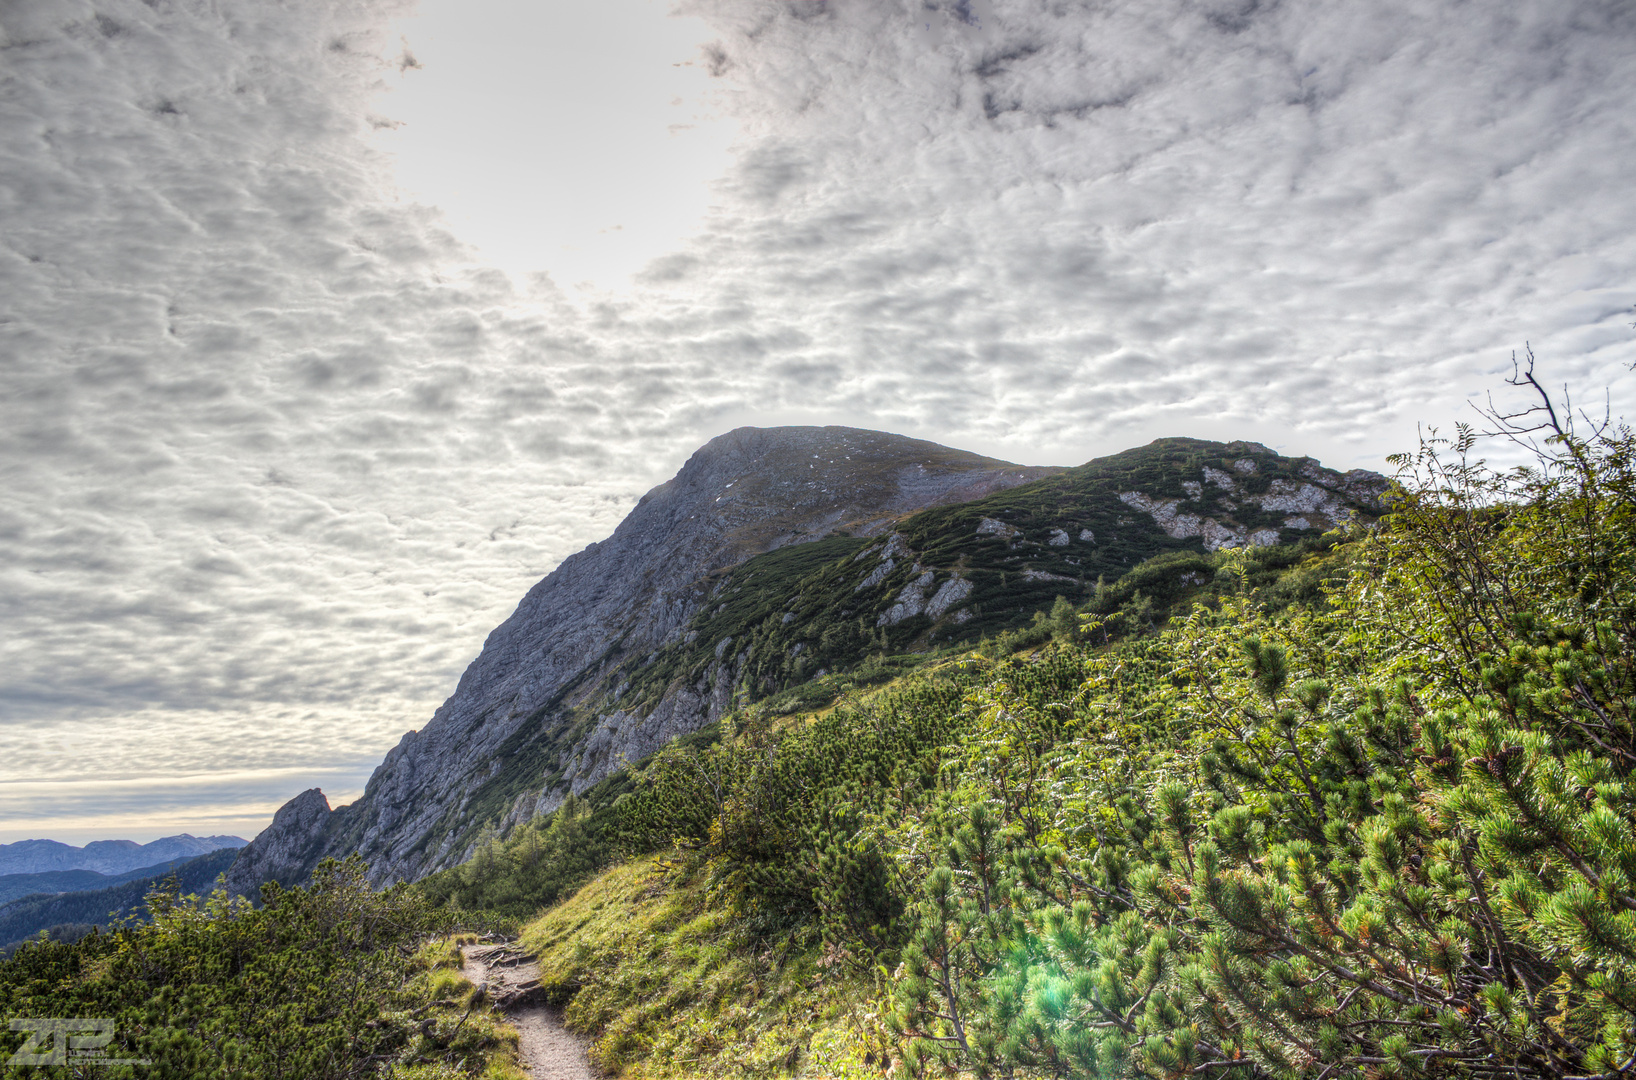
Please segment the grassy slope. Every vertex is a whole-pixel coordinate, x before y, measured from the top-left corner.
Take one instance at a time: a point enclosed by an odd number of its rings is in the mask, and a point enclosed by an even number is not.
[[[815,928],[756,938],[725,892],[711,890],[708,867],[681,872],[685,859],[643,859],[613,866],[523,927],[523,945],[540,956],[552,996],[566,1004],[569,1027],[593,1039],[598,1064],[629,1077],[792,1075],[811,1077],[879,1076],[885,1047],[869,1041],[879,1036],[877,988],[869,978],[827,961]],[[1317,582],[1340,572],[1345,558],[1339,551],[1311,541],[1239,553],[1170,553],[1142,563],[1101,594],[1103,611],[1118,613],[1140,592],[1160,600],[1154,618],[1243,587],[1268,607],[1317,598]],[[937,676],[939,656],[913,657],[923,663],[880,687],[852,689],[844,700],[861,700]],[[989,651],[1027,650],[1050,638],[1038,632],[1002,636]],[[440,901],[454,895],[463,867],[423,882]],[[612,813],[611,789],[586,793],[593,812]],[[720,737],[715,727],[691,739],[701,745]],[[806,723],[815,712],[788,716],[782,724]]]
[[[705,873],[667,877],[651,860],[640,860],[607,870],[565,902],[526,926],[522,943],[540,957],[548,989],[568,1006],[564,1017],[570,1029],[594,1038],[593,1058],[600,1067],[630,1078],[733,1077],[768,1075],[847,1078],[881,1075],[869,1065],[872,1047],[863,1040],[863,1019],[870,1007],[870,987],[827,966],[817,942],[797,935],[774,948],[751,937],[735,914],[707,885]]]

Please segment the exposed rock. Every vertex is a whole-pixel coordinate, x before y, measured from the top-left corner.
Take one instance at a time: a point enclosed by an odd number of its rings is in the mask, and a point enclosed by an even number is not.
[[[1335,492],[1313,484],[1298,484],[1289,480],[1275,480],[1268,492],[1258,497],[1250,496],[1246,498],[1259,504],[1265,511],[1321,513],[1333,520],[1344,521],[1351,517],[1352,512]]]
[[[1380,512],[1388,509],[1391,481],[1380,474],[1368,470],[1358,469],[1341,474],[1314,464],[1309,464],[1302,471],[1302,475],[1323,487],[1335,491],[1375,512]]]
[[[639,655],[681,638],[688,621],[713,597],[703,584],[708,574],[785,545],[817,540],[843,527],[856,536],[880,535],[904,514],[932,506],[964,502],[1057,472],[1048,468],[1027,468],[895,435],[839,427],[739,428],[701,447],[673,479],[649,492],[608,539],[571,556],[526,595],[513,615],[492,633],[452,694],[420,732],[409,732],[376,769],[359,801],[325,816],[302,812],[319,855],[358,852],[370,863],[372,881],[413,880],[457,861],[467,845],[464,808],[487,780],[504,744],[525,725],[556,722],[551,710],[568,687],[582,687],[568,703],[583,702],[599,686],[595,674],[614,644]],[[732,664],[723,661],[705,687],[672,686],[647,716],[610,712],[572,749],[566,781],[577,793],[617,768],[718,717],[732,703]],[[304,853],[282,811],[265,845],[258,836],[255,866],[273,867],[272,853]],[[540,776],[532,793],[508,799],[510,817],[561,799],[562,791],[545,791]],[[894,534],[882,550],[888,558],[908,555],[907,546]],[[270,875],[302,874],[305,861]]]
[[[977,536],[994,536],[1008,539],[1016,537],[1019,533],[1018,529],[996,519],[986,517],[981,519],[976,531]]]
[[[863,589],[876,587],[889,575],[896,565],[894,559],[887,558],[878,565],[854,588],[854,592],[862,591]]]
[[[1067,532],[1060,528],[1053,528],[1047,543],[1051,546],[1057,547],[1066,546],[1071,542],[1071,538]]]
[[[1263,511],[1290,513],[1281,525],[1286,528],[1328,528],[1346,523],[1355,516],[1349,501],[1375,511],[1384,510],[1390,485],[1382,475],[1362,470],[1341,474],[1310,463],[1301,470],[1308,483],[1285,478],[1276,479],[1261,493],[1246,492],[1232,474],[1207,466],[1202,467],[1203,480],[1235,496],[1221,502],[1230,511],[1236,511],[1242,503],[1257,506]],[[1243,546],[1264,546],[1279,543],[1279,529],[1264,528],[1251,531],[1232,522],[1181,510],[1183,500],[1158,498],[1139,492],[1124,492],[1118,497],[1130,507],[1147,512],[1167,535],[1179,539],[1199,537],[1207,550]],[[1246,458],[1233,462],[1235,471],[1246,476],[1257,471],[1254,460]],[[1202,483],[1186,480],[1181,484],[1194,501],[1203,495]]]
[[[1246,539],[1243,531],[1225,525],[1214,519],[1179,511],[1180,499],[1157,499],[1140,492],[1119,493],[1120,500],[1133,508],[1147,512],[1167,535],[1179,539],[1200,537],[1206,550],[1214,551],[1222,547],[1242,546]]]
[[[229,893],[259,899],[259,888],[268,881],[276,880],[285,885],[293,885],[304,879],[321,859],[324,828],[331,814],[327,799],[319,788],[304,791],[284,805],[275,815],[272,823],[245,847],[226,873],[226,886]]]
[[[880,615],[876,622],[876,626],[891,626],[918,615],[925,611],[927,604],[925,591],[931,584],[936,575],[931,571],[927,571],[919,577],[907,584],[898,594],[892,607]]]
[[[925,607],[925,614],[934,621],[942,618],[946,612],[956,605],[962,602],[971,595],[973,587],[971,582],[959,576],[955,576],[945,581]]]

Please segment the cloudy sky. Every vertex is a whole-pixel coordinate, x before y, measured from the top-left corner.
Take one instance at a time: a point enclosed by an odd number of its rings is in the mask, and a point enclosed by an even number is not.
[[[614,524],[704,440],[740,424],[836,423],[887,429],[1030,463],[1073,464],[1166,434],[1249,438],[1342,467],[1369,467],[1414,442],[1417,424],[1452,425],[1509,370],[1511,350],[1531,341],[1548,378],[1624,408],[1635,358],[1636,5],[1627,0],[1376,0],[1370,3],[1281,3],[1276,0],[695,0],[676,9],[662,0],[0,0],[0,840],[256,832],[286,797],[315,784],[344,802],[403,731],[421,726],[526,587]]]

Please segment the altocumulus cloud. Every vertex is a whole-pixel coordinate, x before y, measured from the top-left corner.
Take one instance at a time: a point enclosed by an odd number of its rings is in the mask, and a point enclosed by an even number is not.
[[[1184,430],[1255,431],[1345,458],[1412,437],[1412,420],[1450,416],[1522,339],[1530,337],[1564,379],[1599,389],[1630,359],[1634,208],[1621,190],[1635,151],[1629,119],[1634,21],[1627,2],[1284,4],[1256,0],[750,4],[698,0],[723,33],[715,61],[735,81],[749,137],[715,227],[688,258],[654,267],[654,289],[742,304],[742,323],[786,332],[779,360],[805,359],[812,385],[783,381],[786,393],[824,392],[893,423],[918,426],[928,416],[997,445],[1112,448],[1144,435]]]
[[[570,295],[482,268],[430,209],[398,202],[369,125],[390,123],[390,80],[413,76],[382,29],[403,4],[278,5],[267,0],[50,0],[0,5],[0,611],[0,813],[21,832],[107,831],[108,813],[160,822],[253,820],[312,779],[343,789],[446,694],[488,630],[561,557],[611,530],[636,493],[672,472],[693,445],[737,422],[822,421],[882,426],[1026,460],[1071,462],[1167,433],[1243,435],[1352,466],[1402,447],[1419,419],[1446,423],[1525,337],[1571,383],[1626,389],[1636,212],[1624,189],[1636,163],[1632,12],[1618,2],[1297,4],[1164,0],[1088,3],[690,2],[720,34],[705,56],[744,132],[703,232],[620,293]],[[236,777],[167,788],[166,776]],[[58,798],[71,816],[30,811]]]
[[[363,761],[420,718],[450,685],[492,622],[553,562],[618,521],[632,480],[618,448],[598,345],[552,314],[550,297],[522,306],[504,277],[473,266],[428,210],[393,203],[385,164],[365,142],[377,83],[393,69],[378,35],[390,6],[113,2],[14,4],[0,10],[0,266],[4,495],[0,503],[0,618],[6,627],[0,705],[0,777],[40,804],[39,781],[101,778],[130,783],[218,769],[278,771]],[[26,832],[24,806],[7,805],[3,816]]]

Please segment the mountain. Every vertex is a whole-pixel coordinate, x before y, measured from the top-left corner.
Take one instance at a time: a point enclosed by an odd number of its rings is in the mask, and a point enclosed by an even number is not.
[[[229,888],[252,896],[262,880],[298,881],[325,855],[363,854],[377,883],[414,879],[462,861],[485,830],[509,828],[745,703],[797,692],[812,680],[875,656],[916,651],[1021,625],[1059,594],[1077,602],[1152,556],[1294,541],[1382,511],[1388,483],[1375,473],[1330,471],[1309,458],[1285,458],[1260,444],[1167,439],[1074,468],[1025,468],[898,436],[845,428],[745,428],[711,441],[673,479],[646,495],[609,540],[574,555],[530,591],[511,618],[494,631],[446,704],[388,754],[357,803],[333,809],[316,788],[289,802],[228,873]]]
[[[0,905],[29,895],[52,895],[103,889],[130,881],[150,878],[164,874],[187,859],[165,862],[114,875],[104,874],[89,870],[49,871],[39,873],[0,875]]]
[[[964,501],[1056,473],[1057,469],[1027,468],[919,440],[843,427],[790,427],[770,429],[741,428],[712,440],[693,455],[673,479],[647,493],[609,539],[571,556],[526,595],[513,615],[494,631],[449,698],[422,730],[405,735],[374,774],[359,801],[333,815],[308,792],[251,847],[229,881],[236,890],[253,893],[263,876],[303,875],[323,854],[362,852],[378,882],[417,877],[458,860],[468,844],[467,800],[495,774],[491,766],[518,731],[556,725],[565,712],[595,696],[603,674],[625,656],[650,652],[680,639],[687,625],[709,598],[712,575],[752,556],[843,532],[865,537],[887,530],[905,514],[942,503]],[[668,734],[688,732],[720,716],[730,686],[724,681],[721,691],[678,700],[655,723]],[[323,836],[291,835],[287,826],[322,822]]]
[[[156,874],[109,887],[51,895],[28,895],[0,906],[0,946],[11,945],[42,930],[58,927],[106,926],[130,915],[145,917],[144,897],[156,885],[173,876],[181,894],[203,894],[209,892],[218,878],[238,857],[237,846],[223,846],[211,852],[183,861]]]
[[[242,848],[247,841],[235,836],[214,836],[198,838],[186,833],[141,844],[128,840],[93,841],[82,848],[49,840],[26,840],[0,846],[0,875],[31,874],[59,871],[87,870],[106,875],[120,875],[139,869],[192,858],[224,848]]]

